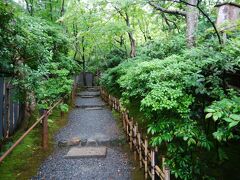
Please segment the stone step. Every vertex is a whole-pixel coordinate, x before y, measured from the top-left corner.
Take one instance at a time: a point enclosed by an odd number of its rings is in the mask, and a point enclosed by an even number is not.
[[[77,158],[91,158],[96,157],[94,158],[99,157],[106,157],[107,152],[107,148],[105,147],[75,147],[71,148],[67,154],[67,155],[64,156],[64,158],[76,159]]]
[[[81,108],[85,109],[94,108],[102,108],[107,106],[104,104],[102,105],[75,105],[76,108]]]
[[[78,95],[80,94],[76,95],[82,98],[95,98],[100,96],[100,94],[96,95]]]
[[[78,137],[75,137],[69,140],[62,140],[58,141],[58,146],[61,147],[76,146],[81,144],[84,140],[82,140]]]
[[[103,108],[101,107],[88,107],[90,108],[85,108],[85,110],[103,110]]]

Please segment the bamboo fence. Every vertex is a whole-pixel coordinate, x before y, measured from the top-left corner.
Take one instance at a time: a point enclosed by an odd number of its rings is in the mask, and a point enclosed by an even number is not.
[[[118,99],[110,95],[102,88],[100,88],[100,91],[101,97],[109,106],[115,110],[120,113],[124,130],[125,130],[126,134],[129,144],[131,150],[133,151],[135,160],[139,159],[139,162],[140,168],[144,168],[145,179],[148,179],[149,177],[153,180],[157,179],[166,180],[170,180],[170,172],[169,168],[165,165],[165,158],[162,156],[158,156],[158,150],[157,148],[153,148],[149,146],[149,142],[147,137],[143,137],[142,133],[140,132],[138,124],[134,120],[134,119],[129,117],[129,113],[121,106],[121,104]],[[161,164],[160,166],[157,164]]]

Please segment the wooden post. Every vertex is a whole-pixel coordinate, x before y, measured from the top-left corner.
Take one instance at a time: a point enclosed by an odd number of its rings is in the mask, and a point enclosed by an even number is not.
[[[42,139],[42,145],[44,150],[47,150],[48,148],[48,115],[46,110],[44,110],[44,114],[45,116],[42,122],[43,126]]]
[[[112,96],[108,95],[108,103],[111,109],[111,97]]]
[[[129,140],[129,122],[128,122],[128,119],[126,119],[126,136],[127,136],[127,140]],[[127,118],[127,117],[126,117]]]
[[[138,131],[137,135],[139,148],[139,158],[140,164],[140,168],[142,168],[142,144],[141,135]]]
[[[170,180],[170,171],[169,167],[166,166],[165,161],[165,157],[162,157],[162,163],[163,171],[165,176],[164,180]]]
[[[145,172],[145,179],[149,178],[148,177],[148,145],[147,136],[144,141],[144,148],[145,146],[144,153],[144,158]]]
[[[130,138],[129,143],[131,151],[133,148],[132,143],[133,145],[133,125],[132,127],[133,123],[131,120],[129,123],[130,127],[129,128],[129,140]]]
[[[125,120],[124,118],[125,122],[125,128],[127,131],[128,121],[128,115],[126,111],[125,111],[124,115],[125,113]]]
[[[118,111],[121,112],[121,108],[122,110],[121,105],[121,104],[119,100],[118,99],[118,103],[119,107],[118,105]]]
[[[152,148],[151,153],[151,172],[152,176],[151,179],[154,180],[155,180],[155,152]]]
[[[122,112],[122,116],[123,126],[124,130],[126,130],[126,125],[125,116],[125,112]]]
[[[134,159],[137,160],[137,151],[138,147],[137,138],[137,134],[138,124],[136,123],[133,130],[133,137],[134,151]]]
[[[113,107],[115,111],[116,109],[116,98],[114,96],[113,101]]]

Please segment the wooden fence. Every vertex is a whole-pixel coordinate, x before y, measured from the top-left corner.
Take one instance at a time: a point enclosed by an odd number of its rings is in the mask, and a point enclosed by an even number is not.
[[[136,161],[138,158],[139,162],[140,168],[144,168],[145,176],[145,180],[149,177],[153,180],[157,179],[166,180],[170,180],[170,172],[169,168],[166,167],[165,163],[165,159],[163,156],[159,156],[158,153],[158,149],[156,148],[152,148],[149,144],[148,138],[143,136],[139,129],[138,123],[134,121],[134,119],[129,117],[129,113],[121,106],[121,104],[118,99],[108,94],[104,89],[100,88],[100,91],[101,97],[110,107],[114,109],[118,112],[120,113],[124,129],[129,142],[130,148],[133,151]]]
[[[9,137],[14,134],[14,133],[20,124],[21,122],[21,115],[22,117],[23,113],[21,110],[21,105],[18,100],[15,99],[15,92],[18,90],[11,85],[11,78],[9,77],[0,77],[0,139],[4,139]]]
[[[37,119],[33,125],[25,132],[22,135],[0,158],[0,165],[3,161],[21,142],[41,121],[42,123],[42,146],[43,150],[47,150],[48,148],[49,139],[48,126],[48,118],[49,114],[51,114],[54,108],[56,108],[60,103],[64,102],[64,101],[67,96],[66,94],[65,96],[61,98],[50,107],[49,109],[43,110],[42,115],[41,117]],[[77,87],[76,82],[76,78],[74,78],[74,82],[72,86],[71,96],[73,101],[75,99]],[[65,112],[61,112],[61,116],[63,116]]]

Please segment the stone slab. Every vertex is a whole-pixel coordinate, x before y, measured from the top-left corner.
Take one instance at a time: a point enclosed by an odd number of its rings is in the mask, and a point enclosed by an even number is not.
[[[103,110],[103,108],[101,107],[87,107],[89,108],[85,108],[85,110]]]
[[[99,96],[101,95],[80,95],[81,98],[94,98]]]
[[[106,157],[107,152],[107,148],[105,147],[74,147],[70,149],[66,156],[63,157],[65,158],[69,158],[73,159],[80,158],[84,158],[101,157]]]
[[[99,108],[106,107],[106,105],[105,104],[102,104],[98,105],[75,105],[76,108],[85,108],[83,109],[90,108]]]
[[[75,137],[69,140],[62,140],[58,141],[58,146],[60,147],[75,146],[80,144],[81,140],[79,137]]]

